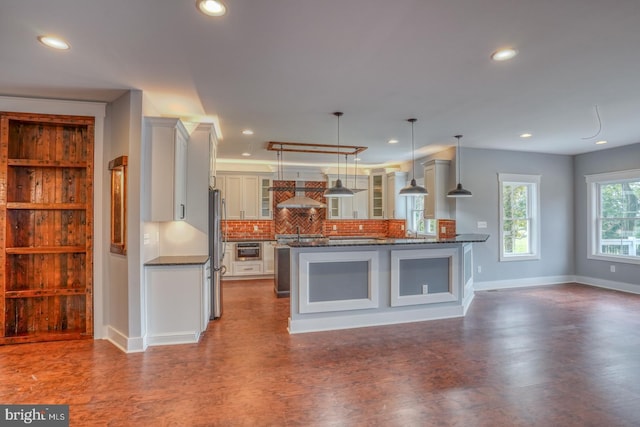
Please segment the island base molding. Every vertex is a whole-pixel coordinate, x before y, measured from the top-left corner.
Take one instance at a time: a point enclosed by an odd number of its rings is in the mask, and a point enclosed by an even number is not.
[[[419,309],[394,312],[353,314],[342,316],[335,316],[328,318],[323,318],[289,319],[288,330],[290,334],[357,328],[398,324],[463,317],[468,307],[469,306],[433,307]],[[468,301],[469,305],[473,299],[472,297]]]

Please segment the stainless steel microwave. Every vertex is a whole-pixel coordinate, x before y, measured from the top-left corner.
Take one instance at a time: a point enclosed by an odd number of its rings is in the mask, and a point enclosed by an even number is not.
[[[262,259],[261,246],[260,242],[240,242],[235,244],[235,261],[243,261],[260,260]]]

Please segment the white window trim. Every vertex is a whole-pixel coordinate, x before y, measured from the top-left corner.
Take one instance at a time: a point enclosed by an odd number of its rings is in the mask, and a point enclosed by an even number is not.
[[[597,222],[599,202],[598,198],[597,185],[628,180],[633,180],[640,179],[640,169],[634,169],[632,170],[618,171],[614,172],[585,175],[587,186],[587,237],[588,245],[587,258],[607,261],[634,264],[640,264],[640,259],[636,259],[626,256],[607,255],[599,254],[597,246],[598,240],[597,236],[599,232],[597,228]]]
[[[539,260],[541,257],[540,253],[541,239],[541,230],[540,189],[541,175],[536,175],[498,173],[499,189],[499,204],[500,220],[499,218],[500,236],[499,242],[500,248],[500,262],[518,261]],[[534,184],[532,195],[532,200],[530,200],[531,210],[531,231],[530,233],[532,253],[524,254],[505,254],[503,241],[504,237],[503,226],[504,222],[502,202],[503,198],[503,183],[506,182],[528,184]]]

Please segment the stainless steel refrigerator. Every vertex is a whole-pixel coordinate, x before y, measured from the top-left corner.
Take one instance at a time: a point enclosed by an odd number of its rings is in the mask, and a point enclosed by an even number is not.
[[[225,217],[225,203],[221,196],[220,190],[211,188],[209,190],[209,253],[211,264],[212,277],[211,284],[211,309],[210,320],[218,319],[222,314],[222,286],[221,279],[226,269],[223,263],[226,241],[221,222]]]

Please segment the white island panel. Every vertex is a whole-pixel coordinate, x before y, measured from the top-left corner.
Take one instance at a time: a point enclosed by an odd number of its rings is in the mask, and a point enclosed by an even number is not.
[[[300,313],[308,313],[378,308],[378,274],[378,251],[366,251],[365,252],[319,253],[304,253],[299,255],[299,309]]]

